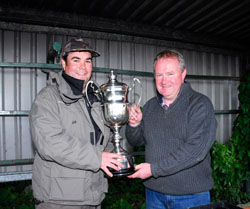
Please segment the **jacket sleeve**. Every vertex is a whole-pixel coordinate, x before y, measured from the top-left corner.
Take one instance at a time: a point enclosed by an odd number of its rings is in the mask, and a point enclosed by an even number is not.
[[[89,143],[84,143],[84,140],[80,140],[78,137],[69,135],[63,127],[60,118],[58,111],[57,102],[58,102],[54,95],[48,91],[42,91],[37,97],[32,106],[30,113],[30,122],[31,136],[35,146],[37,152],[43,160],[55,162],[61,165],[69,168],[78,169],[90,170],[94,171],[98,171],[101,165],[101,151],[95,146],[93,146]]]
[[[166,156],[160,161],[151,165],[152,175],[157,178],[157,177],[171,175],[183,170],[190,168],[194,166],[205,159],[209,153],[210,149],[212,146],[216,136],[217,121],[216,121],[213,107],[210,101],[207,99],[204,100],[205,97],[203,97],[202,101],[196,101],[191,107],[188,111],[188,124],[186,124],[187,136],[184,142],[176,151],[171,153]]]
[[[112,136],[113,136],[112,132],[110,132],[111,134],[109,136],[108,142],[105,148],[104,147],[104,152],[109,152],[113,151],[114,147],[114,144],[112,140]]]
[[[111,152],[114,148],[114,146],[112,142],[111,143],[111,139],[110,139],[107,145],[104,150],[106,152]]]

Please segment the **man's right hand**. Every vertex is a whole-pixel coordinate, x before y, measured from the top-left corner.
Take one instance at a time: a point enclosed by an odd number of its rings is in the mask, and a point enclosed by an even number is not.
[[[141,122],[142,118],[142,112],[139,106],[140,105],[134,104],[133,106],[128,108],[129,112],[129,119],[128,121],[130,126],[134,127],[138,126]]]
[[[117,159],[125,160],[123,156],[119,155],[120,154],[106,152],[102,152],[102,161],[101,168],[108,176],[112,177],[113,175],[108,168],[108,167],[113,169],[117,171],[118,171],[125,166],[120,162]]]

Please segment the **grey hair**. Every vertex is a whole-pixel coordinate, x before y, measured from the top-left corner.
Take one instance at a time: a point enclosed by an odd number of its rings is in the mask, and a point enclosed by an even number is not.
[[[186,67],[185,68],[185,63],[184,58],[182,54],[176,50],[172,49],[167,49],[157,54],[154,60],[154,67],[155,69],[155,65],[156,61],[164,57],[167,58],[171,58],[176,57],[178,59],[179,63],[179,67],[182,73]]]

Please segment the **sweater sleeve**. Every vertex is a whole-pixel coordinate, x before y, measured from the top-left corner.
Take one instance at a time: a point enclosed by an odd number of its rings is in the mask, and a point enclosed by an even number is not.
[[[126,132],[125,132],[127,140],[128,141],[130,145],[135,146],[140,146],[144,144],[143,127],[143,121],[139,126],[135,127],[133,127],[128,124],[126,127]]]
[[[184,170],[190,168],[195,165],[204,160],[209,153],[215,139],[217,124],[214,114],[214,110],[212,105],[208,98],[202,97],[198,100],[202,101],[194,101],[187,110],[188,121],[185,127],[186,129],[186,138],[182,144],[178,148],[175,152],[170,152],[167,156],[163,157],[161,161],[152,164],[151,167],[152,173],[154,177],[166,176],[171,175]]]

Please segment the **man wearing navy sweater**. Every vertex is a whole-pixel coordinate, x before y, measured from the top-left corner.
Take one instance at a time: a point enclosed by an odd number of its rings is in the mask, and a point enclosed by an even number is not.
[[[209,152],[215,139],[217,124],[212,103],[207,97],[193,90],[188,82],[185,82],[186,72],[185,63],[182,54],[175,50],[165,50],[157,55],[154,62],[154,73],[157,92],[157,96],[149,100],[144,106],[142,112],[137,104],[129,109],[129,123],[126,128],[126,136],[129,143],[134,146],[138,146],[145,144],[145,162],[136,166],[136,172],[128,177],[145,179],[144,184],[146,188],[146,209],[160,209],[167,208],[182,209],[211,203],[210,202],[210,191],[213,186],[212,171],[210,164],[211,161]]]

